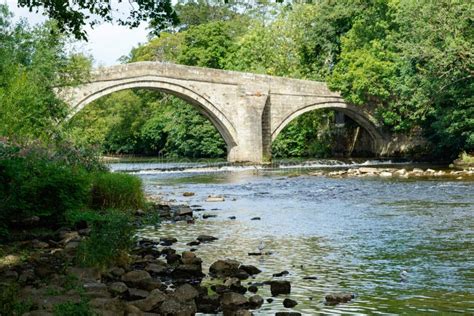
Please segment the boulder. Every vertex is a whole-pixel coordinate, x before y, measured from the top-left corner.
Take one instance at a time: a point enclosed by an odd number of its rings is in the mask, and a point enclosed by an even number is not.
[[[150,293],[150,292],[145,290],[134,288],[129,288],[128,291],[128,300],[135,300],[144,299],[148,297]]]
[[[220,301],[218,296],[211,296],[206,295],[196,298],[196,300],[197,308],[198,312],[208,314],[217,314],[220,308]]]
[[[341,303],[345,303],[351,301],[355,296],[354,294],[344,293],[340,293],[336,294],[329,294],[325,296],[326,304],[331,305],[335,305]]]
[[[199,235],[197,238],[198,241],[201,242],[211,242],[219,239],[213,236],[205,235]]]
[[[292,308],[296,306],[298,304],[297,301],[287,298],[285,298],[283,302],[283,306],[286,308]]]
[[[199,293],[194,287],[189,284],[185,284],[178,287],[173,294],[174,297],[183,302],[192,300],[198,297]]]
[[[281,277],[289,274],[289,271],[285,270],[284,271],[277,273],[273,274],[273,277]]]
[[[176,238],[172,237],[161,237],[160,240],[160,244],[164,246],[169,246],[177,242],[178,240]]]
[[[124,310],[126,309],[126,305],[117,298],[96,298],[89,301],[89,306],[99,315],[113,316],[114,315],[121,316],[125,314]]]
[[[193,192],[183,192],[183,196],[186,197],[194,196],[196,194]]]
[[[166,299],[162,304],[159,309],[159,310],[162,315],[173,316],[189,316],[194,315],[197,311],[196,305],[194,301],[184,302],[180,301],[175,297],[171,296]]]
[[[247,298],[243,295],[238,293],[230,292],[226,292],[228,293],[223,293],[221,300],[221,305],[224,312],[227,311],[235,311],[240,309],[245,306],[248,302]]]
[[[256,267],[252,265],[241,265],[239,269],[243,270],[244,271],[250,275],[255,275],[261,273],[262,271]]]
[[[163,264],[150,263],[152,264],[148,264],[145,268],[145,271],[149,272],[149,273],[158,275],[161,274],[165,273],[167,270],[167,266]]]
[[[272,296],[276,296],[282,294],[290,294],[291,292],[291,285],[289,281],[271,281],[270,284],[270,288]]]
[[[113,294],[114,295],[123,295],[127,293],[128,292],[128,288],[125,283],[121,282],[116,282],[109,284],[108,288],[109,292]]]
[[[152,279],[149,273],[145,271],[141,270],[134,270],[122,275],[121,280],[129,286],[135,287],[139,287],[147,281]]]
[[[258,295],[254,295],[250,297],[249,297],[248,301],[249,303],[249,307],[253,309],[255,309],[260,308],[263,304],[264,301],[262,297]]]
[[[83,289],[85,290],[85,294],[90,298],[110,298],[110,294],[106,285],[102,283],[94,282],[83,283]]]
[[[225,201],[224,197],[222,196],[211,196],[211,195],[207,197],[206,202],[221,202]]]
[[[233,260],[218,260],[211,265],[209,269],[210,274],[211,274],[218,277],[225,277],[232,276],[238,273],[239,271],[240,262]]]
[[[166,295],[158,289],[154,289],[146,298],[142,299],[133,301],[128,304],[130,304],[135,306],[144,312],[148,312],[158,307],[160,303],[164,302],[166,298]]]

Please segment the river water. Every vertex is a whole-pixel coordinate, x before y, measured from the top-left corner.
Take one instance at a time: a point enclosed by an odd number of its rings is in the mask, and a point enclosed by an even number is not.
[[[160,195],[165,199],[185,203],[204,210],[194,214],[213,214],[217,217],[204,220],[199,218],[195,224],[177,223],[164,223],[158,227],[147,227],[140,234],[151,239],[169,235],[178,238],[175,249],[188,250],[186,244],[202,233],[220,238],[215,242],[198,246],[197,255],[203,259],[204,272],[217,259],[229,258],[259,267],[263,272],[247,283],[278,279],[291,281],[292,293],[288,296],[300,303],[293,309],[285,309],[281,303],[286,296],[277,297],[271,304],[266,302],[254,315],[272,315],[277,311],[297,311],[305,315],[326,314],[412,314],[420,315],[438,312],[445,314],[474,314],[474,182],[465,180],[429,179],[344,178],[337,179],[307,175],[317,169],[330,169],[344,167],[344,163],[335,161],[320,161],[293,166],[283,165],[275,168],[237,167],[199,163],[176,164],[162,163],[113,164],[111,169],[132,172],[143,179],[148,194]],[[330,293],[354,293],[357,297],[349,303],[332,306],[324,305],[324,296]],[[259,257],[248,256],[248,252],[258,251],[260,240],[264,241],[264,251],[273,254]],[[207,195],[224,195],[225,202],[205,202]],[[265,298],[270,297],[269,286],[259,288],[258,294]],[[278,278],[271,275],[288,269],[289,275]],[[193,197],[182,197],[185,191],[195,192]],[[262,220],[250,220],[259,216]]]

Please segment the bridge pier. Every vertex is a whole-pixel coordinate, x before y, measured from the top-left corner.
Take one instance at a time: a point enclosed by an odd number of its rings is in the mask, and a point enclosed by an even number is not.
[[[261,163],[265,162],[265,155],[263,143],[264,136],[262,125],[262,120],[265,107],[270,106],[268,101],[269,95],[268,86],[251,85],[241,85],[238,89],[238,100],[234,110],[232,120],[235,124],[237,136],[237,145],[229,149],[228,158],[228,162],[238,162]]]

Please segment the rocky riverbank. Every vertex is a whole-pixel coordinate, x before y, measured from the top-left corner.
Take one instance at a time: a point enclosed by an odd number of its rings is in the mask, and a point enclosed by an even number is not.
[[[223,258],[212,263],[208,271],[203,270],[202,261],[197,254],[200,244],[211,243],[218,238],[205,235],[196,236],[196,240],[188,243],[189,250],[178,253],[172,246],[177,242],[177,238],[172,237],[155,240],[142,239],[137,241],[136,245],[127,258],[106,269],[87,268],[74,266],[73,261],[82,241],[88,238],[90,229],[75,230],[60,229],[54,236],[22,242],[16,246],[22,248],[21,252],[31,254],[28,258],[12,255],[2,258],[0,266],[0,280],[2,288],[6,289],[10,286],[19,286],[17,299],[24,308],[24,315],[67,315],[72,305],[99,315],[193,315],[197,313],[233,315],[251,315],[265,304],[272,302],[274,296],[284,295],[283,305],[289,312],[277,312],[276,315],[300,315],[293,308],[299,303],[291,298],[291,285],[289,281],[273,279],[263,282],[253,282],[253,277],[261,272],[258,267]],[[187,221],[191,226],[195,219],[192,209],[187,206],[160,202],[155,202],[155,210],[165,219]],[[335,304],[347,302],[355,297],[350,294],[331,294],[326,297],[326,304]],[[258,294],[261,287],[270,287],[271,297],[265,298]],[[281,272],[273,275],[276,279],[286,272]],[[142,216],[141,212],[137,212],[136,217]]]
[[[328,172],[320,171],[309,173],[309,175],[316,176],[324,176],[336,178],[351,177],[370,177],[399,178],[403,179],[414,178],[449,178],[458,180],[467,179],[474,179],[474,168],[471,168],[463,170],[439,170],[415,168],[408,169],[367,167],[361,167],[359,168],[350,168],[342,170],[332,171]]]

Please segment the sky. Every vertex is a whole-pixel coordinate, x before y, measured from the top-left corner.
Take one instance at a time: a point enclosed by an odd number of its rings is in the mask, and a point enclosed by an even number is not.
[[[145,43],[147,39],[146,23],[142,23],[138,28],[132,29],[126,27],[107,23],[95,26],[93,30],[89,27],[86,28],[88,36],[88,42],[79,42],[75,47],[79,50],[93,56],[95,66],[107,66],[117,64],[120,57],[128,54],[132,48],[137,46],[141,43]],[[17,0],[0,0],[2,2],[7,4],[14,15],[14,21],[23,18],[27,19],[30,24],[35,24],[40,23],[46,20],[44,16],[38,13],[32,13],[24,8],[17,8]]]

